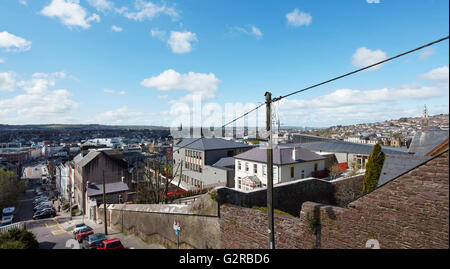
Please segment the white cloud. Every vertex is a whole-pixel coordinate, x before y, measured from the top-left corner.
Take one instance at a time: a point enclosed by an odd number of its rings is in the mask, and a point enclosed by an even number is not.
[[[90,5],[95,8],[99,11],[104,12],[113,9],[114,5],[113,2],[111,2],[107,0],[87,0],[89,4]]]
[[[6,72],[0,73],[0,91],[10,91],[14,90],[16,81],[15,79],[15,75],[13,72],[9,71],[10,72]]]
[[[26,123],[34,123],[43,122],[60,121],[66,118],[69,113],[79,105],[70,99],[71,93],[65,89],[50,90],[49,87],[55,86],[55,79],[66,77],[64,72],[50,73],[52,74],[40,73],[33,74],[32,79],[28,81],[21,81],[15,84],[26,92],[18,95],[12,98],[0,100],[0,109],[2,116],[2,122],[9,122],[17,124]]]
[[[157,29],[158,28],[154,28],[150,30],[152,37],[155,37],[163,41],[165,40],[166,35],[166,31]]]
[[[386,53],[384,51],[380,50],[371,50],[365,47],[360,47],[362,48],[358,48],[352,56],[352,65],[359,67],[365,67],[370,65],[384,60],[387,59]],[[374,70],[378,69],[383,65],[381,64],[366,70]]]
[[[9,33],[6,31],[2,31],[4,32],[0,32],[0,48],[2,48],[8,52],[15,52],[26,51],[30,49],[31,49],[31,42],[26,40],[22,38]]]
[[[376,4],[380,3],[380,0],[366,0],[366,2],[370,4],[375,3]]]
[[[205,74],[207,73],[198,73],[190,72],[186,74],[181,74],[171,69],[169,69],[156,76],[144,79],[141,83],[142,86],[150,88],[154,88],[160,91],[181,90],[186,90],[190,92],[189,94],[177,100],[170,101],[171,103],[176,102],[187,102],[192,101],[192,98],[196,95],[204,99],[214,98],[220,81],[213,73]]]
[[[142,21],[146,19],[152,19],[160,14],[164,14],[174,19],[178,18],[179,14],[174,8],[168,7],[164,4],[159,6],[151,2],[146,2],[142,0],[136,0],[135,4],[135,8],[136,12],[128,12],[127,8],[123,7],[120,9],[116,9],[116,12],[123,13],[126,18],[132,19],[138,21]]]
[[[254,36],[258,38],[261,38],[263,34],[262,33],[260,29],[253,25],[246,25],[243,27],[238,26],[232,27],[230,29],[230,33],[232,34],[236,33],[240,33]]]
[[[131,121],[135,121],[136,123],[137,118],[143,116],[143,113],[138,111],[130,110],[127,106],[123,106],[123,107],[113,110],[108,111],[98,114],[94,117],[94,121],[97,123],[106,124],[118,124],[127,123],[127,124]]]
[[[305,25],[307,26],[311,24],[312,20],[312,16],[310,14],[299,11],[298,8],[296,8],[291,12],[286,14],[286,18],[288,22],[288,24],[293,26],[297,27]]]
[[[111,94],[114,94],[123,95],[127,93],[126,91],[118,91],[111,89],[103,89],[103,92]]]
[[[6,61],[2,58],[0,58],[0,63],[4,63]]]
[[[281,104],[280,109],[295,109],[308,108],[312,109],[323,108],[333,108],[345,106],[352,106],[372,104],[388,103],[405,100],[420,100],[444,96],[445,91],[437,87],[423,86],[413,84],[411,85],[401,86],[391,89],[385,88],[381,89],[369,90],[339,89],[329,94],[308,100],[280,100]]]
[[[100,16],[94,13],[89,17],[86,10],[79,4],[80,0],[52,0],[50,4],[42,9],[40,13],[45,16],[53,18],[58,18],[61,23],[69,27],[80,27],[86,29],[91,28],[89,22],[94,21],[100,22]]]
[[[181,32],[171,31],[171,34],[168,43],[171,48],[173,53],[181,54],[190,52],[192,50],[191,43],[191,42],[196,41],[197,41],[197,38],[195,33],[187,32]]]
[[[168,95],[160,95],[156,97],[159,99],[167,99],[168,97]]]
[[[122,32],[123,29],[120,27],[114,25],[110,28],[112,28],[112,30],[118,32]]]
[[[28,6],[27,2],[25,1],[27,0],[19,0],[19,3],[25,6]]]
[[[448,90],[449,84],[449,67],[447,66],[441,66],[443,67],[436,68],[424,74],[419,75],[420,78],[428,80],[437,84],[446,87]]]

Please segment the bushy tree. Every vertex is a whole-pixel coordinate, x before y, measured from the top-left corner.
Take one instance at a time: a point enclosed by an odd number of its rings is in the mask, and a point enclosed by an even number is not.
[[[363,182],[363,187],[362,194],[365,194],[376,188],[383,164],[384,163],[385,155],[382,151],[381,147],[378,143],[375,144],[367,162],[365,174]]]
[[[17,175],[13,172],[9,171],[5,171],[2,169],[0,169],[0,208],[11,206],[16,204],[21,193],[23,193],[26,189],[26,182],[23,180],[18,180]]]
[[[39,249],[39,244],[35,237],[33,233],[23,229],[13,228],[4,233],[0,234],[0,249]]]

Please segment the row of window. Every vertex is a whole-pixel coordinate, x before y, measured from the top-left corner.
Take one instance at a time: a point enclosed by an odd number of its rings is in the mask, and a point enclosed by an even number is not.
[[[263,164],[261,174],[262,176],[266,176],[267,174],[267,166]],[[258,173],[258,166],[257,164],[253,164],[253,174],[257,175]],[[248,172],[249,170],[249,163],[245,162],[245,171]],[[277,166],[276,168],[274,165],[273,170],[274,177],[277,177],[275,176],[277,173]],[[238,170],[242,170],[242,165],[240,161],[238,161]]]
[[[185,150],[185,155],[186,157],[190,157],[198,159],[200,159],[201,161],[202,157],[202,152],[195,151],[191,150]]]
[[[196,187],[203,188],[203,182],[199,180],[193,178],[186,175],[182,175],[182,181],[189,184],[194,186]]]
[[[247,190],[252,190],[256,188],[265,187],[265,185],[261,185],[261,183],[257,184],[254,186],[249,185],[244,182],[243,183],[239,177],[238,182],[238,189]]]
[[[201,173],[202,173],[202,166],[200,165],[187,162],[185,162],[185,168],[187,169]]]

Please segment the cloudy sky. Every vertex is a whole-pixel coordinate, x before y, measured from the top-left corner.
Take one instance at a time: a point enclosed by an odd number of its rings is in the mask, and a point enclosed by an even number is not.
[[[119,124],[172,125],[174,121],[187,121],[189,113],[195,106],[192,99],[201,100],[202,122],[220,122],[238,113],[228,107],[247,108],[264,101],[264,92],[271,91],[274,97],[286,94],[384,59],[446,36],[449,32],[449,2],[445,0],[413,0],[272,1],[252,0],[248,1],[206,0],[161,1],[145,0],[0,0],[0,124],[86,123]],[[360,73],[280,101],[276,110],[282,125],[309,126],[324,126],[380,121],[407,116],[420,116],[426,103],[430,114],[449,113],[449,40],[434,46]]]

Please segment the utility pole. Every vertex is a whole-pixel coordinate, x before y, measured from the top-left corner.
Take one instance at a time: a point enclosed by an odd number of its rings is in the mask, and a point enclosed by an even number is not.
[[[274,220],[273,197],[273,160],[272,137],[272,125],[271,104],[272,100],[270,91],[265,93],[266,101],[266,129],[269,133],[269,141],[267,149],[267,204],[268,220],[269,246],[270,249],[275,249],[274,224]]]
[[[106,197],[105,184],[104,171],[102,171],[103,190],[103,197],[104,213],[104,221],[105,235],[109,234],[107,232],[107,214],[106,209],[107,211],[106,206]]]

